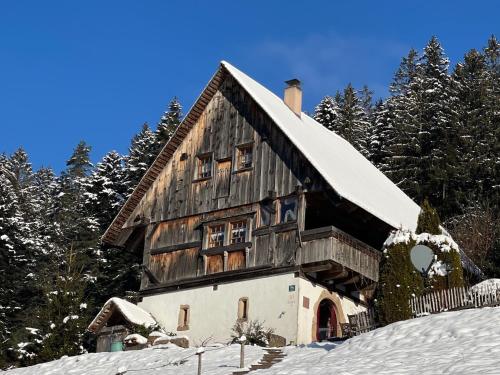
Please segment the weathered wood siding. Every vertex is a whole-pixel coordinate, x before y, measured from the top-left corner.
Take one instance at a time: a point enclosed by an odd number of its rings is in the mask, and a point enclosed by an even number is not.
[[[291,195],[307,176],[316,184],[316,188],[323,188],[323,180],[280,130],[229,75],[224,81],[201,115],[197,123],[186,137],[128,220],[125,227],[134,225],[134,218],[143,217],[148,222],[157,222],[257,202],[266,197],[270,191],[275,191],[278,196]],[[249,170],[234,172],[236,146],[246,143],[253,143],[253,167]],[[213,167],[212,178],[196,182],[197,155],[213,152]],[[227,175],[228,168],[231,172]]]
[[[197,276],[197,268],[198,248],[190,248],[151,256],[149,266],[151,270],[161,282],[165,282],[185,278],[193,277]]]
[[[284,267],[316,261],[317,257],[327,258],[375,278],[375,264],[358,251],[331,238],[309,243],[300,249],[300,237],[298,231],[304,229],[306,202],[302,191],[306,178],[311,182],[307,184],[307,192],[324,191],[328,188],[323,179],[297,149],[231,76],[226,77],[191,129],[139,203],[124,226],[129,227],[146,224],[144,263],[148,275],[143,276],[142,289],[156,284],[232,271],[242,270],[249,267]],[[243,214],[248,220],[246,246],[217,253],[217,249],[207,249],[205,232],[209,223],[237,217]],[[297,223],[277,224],[276,219],[272,219],[270,228],[254,232],[259,222],[259,205],[262,200],[268,198],[276,199],[296,194],[298,199]],[[238,148],[243,145],[252,145],[252,167],[236,171]],[[198,159],[208,155],[212,155],[212,172],[210,178],[197,178]],[[305,247],[312,249],[310,255],[305,251]]]

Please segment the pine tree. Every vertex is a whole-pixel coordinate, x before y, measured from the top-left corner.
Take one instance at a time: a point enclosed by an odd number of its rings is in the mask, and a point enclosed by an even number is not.
[[[384,131],[383,142],[383,147],[386,151],[378,165],[383,172],[404,191],[413,198],[417,197],[419,189],[417,180],[420,145],[419,140],[419,125],[417,121],[417,96],[412,91],[413,82],[416,78],[417,62],[417,55],[415,50],[410,50],[407,57],[403,58],[390,87],[391,97],[386,100],[382,111],[375,114],[375,118],[378,123],[383,124]]]
[[[180,123],[182,118],[182,107],[176,96],[170,102],[167,109],[161,118],[161,119],[157,126],[156,134],[158,143],[160,148],[169,141],[172,136]]]
[[[315,108],[315,110],[313,118],[328,129],[337,133],[339,128],[339,108],[338,101],[333,98],[329,96],[325,96],[321,101]]]
[[[407,56],[403,58],[398,69],[395,74],[393,81],[389,88],[390,93],[394,96],[399,95],[405,95],[408,91],[413,80],[416,76],[417,70],[418,52],[414,49],[410,49],[410,50]]]
[[[500,111],[498,110],[500,107],[500,43],[495,36],[491,36],[484,50],[484,54],[487,68],[486,75],[486,106],[489,120],[486,124],[487,129],[484,140],[488,145],[487,147],[488,151],[486,158],[487,162],[484,166],[487,172],[484,181],[486,193],[489,198],[497,207],[500,206]]]
[[[157,145],[156,134],[152,132],[147,123],[145,123],[142,127],[141,131],[133,137],[129,149],[129,153],[125,160],[125,183],[127,187],[127,195],[130,195],[138,184],[140,180],[156,157]]]
[[[364,155],[368,157],[367,135],[367,131],[369,127],[369,120],[362,103],[352,85],[350,83],[344,90],[339,111],[339,125],[338,134],[345,139]]]
[[[105,155],[101,161],[97,165],[89,178],[89,187],[86,196],[86,201],[85,205],[88,207],[99,224],[100,231],[104,232],[118,212],[124,202],[126,193],[126,187],[124,184],[124,173],[123,158],[115,151],[111,151]]]
[[[370,161],[381,170],[383,160],[387,159],[389,155],[388,146],[390,142],[390,139],[393,135],[390,127],[391,125],[390,117],[392,114],[389,105],[389,101],[384,102],[380,99],[376,104],[373,110],[370,129],[369,128],[367,144],[369,149]]]
[[[448,61],[437,39],[433,36],[425,48],[423,55],[417,61],[413,49],[402,62],[390,90],[395,94],[389,99],[392,113],[390,127],[393,132],[389,148],[389,154],[382,163],[383,171],[414,200],[420,201],[427,197],[435,204],[445,216],[457,209],[459,199],[456,195],[457,189],[461,177],[457,161],[457,151],[461,126],[457,110],[458,102],[456,86],[448,73]]]

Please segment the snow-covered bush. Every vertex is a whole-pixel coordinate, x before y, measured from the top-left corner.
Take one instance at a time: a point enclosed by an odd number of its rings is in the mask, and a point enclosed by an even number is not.
[[[231,335],[232,340],[230,341],[233,343],[239,343],[242,336],[246,336],[246,343],[248,344],[262,346],[264,347],[268,345],[270,337],[274,332],[274,329],[264,327],[264,322],[258,321],[260,320],[242,321],[238,320],[234,325],[232,329],[233,333]]]
[[[438,290],[463,286],[463,273],[458,245],[453,240],[441,227],[438,214],[425,199],[420,214],[416,233],[405,229],[394,230],[384,244],[383,256],[380,267],[380,276],[376,304],[380,322],[386,324],[411,318],[412,314],[409,301],[412,297],[420,295],[428,290]],[[413,267],[410,257],[410,251],[417,243],[427,246],[433,250],[435,255],[434,261],[426,275],[423,275]]]

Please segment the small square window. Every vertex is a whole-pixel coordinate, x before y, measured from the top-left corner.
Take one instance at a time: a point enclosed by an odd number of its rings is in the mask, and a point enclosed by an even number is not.
[[[232,222],[231,225],[231,244],[242,243],[246,241],[247,225],[246,221],[240,221],[236,222]]]
[[[212,176],[212,155],[204,155],[206,156],[202,156],[198,157],[198,161],[197,178],[208,178]]]
[[[285,198],[281,200],[280,218],[280,222],[282,223],[293,222],[297,220],[297,198],[295,197],[288,197],[290,198]]]
[[[239,169],[243,169],[252,167],[253,157],[253,148],[250,144],[246,146],[242,146],[238,147],[237,152],[237,168]]]
[[[208,246],[209,248],[220,247],[224,245],[224,236],[225,228],[223,224],[218,224],[220,225],[214,225],[209,227],[209,239]]]

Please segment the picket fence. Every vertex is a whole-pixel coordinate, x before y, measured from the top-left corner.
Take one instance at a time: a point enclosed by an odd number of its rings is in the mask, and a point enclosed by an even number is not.
[[[500,288],[495,285],[485,285],[480,288],[460,287],[437,291],[420,296],[411,298],[410,304],[414,317],[447,311],[490,306],[496,306],[500,305]]]

